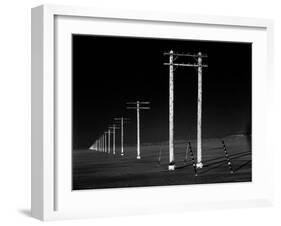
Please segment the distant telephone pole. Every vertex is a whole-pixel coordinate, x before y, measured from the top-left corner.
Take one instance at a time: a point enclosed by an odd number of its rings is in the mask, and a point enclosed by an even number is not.
[[[97,141],[97,151],[100,151],[100,137]]]
[[[141,159],[140,152],[140,110],[149,109],[151,108],[147,106],[140,106],[142,105],[146,105],[151,103],[149,102],[145,102],[137,101],[135,102],[127,102],[128,105],[135,105],[135,107],[128,106],[127,109],[132,109],[136,110],[137,114],[137,159]]]
[[[114,118],[114,120],[120,123],[121,135],[121,156],[124,156],[124,125],[127,121],[128,123],[129,118],[119,117],[121,118]]]
[[[111,151],[111,133],[112,133],[110,129],[110,127],[109,127],[107,132],[108,136],[108,151],[109,155]]]
[[[204,55],[200,52],[197,54],[179,53],[175,53],[172,49],[171,51],[163,54],[169,56],[169,63],[165,63],[163,64],[169,66],[169,165],[168,170],[175,170],[174,153],[174,72],[176,67],[192,67],[197,68],[198,74],[198,95],[197,118],[197,161],[196,168],[203,168],[202,157],[202,137],[201,133],[202,125],[202,67],[209,67],[205,64],[202,64],[202,58],[208,56]],[[187,57],[191,58],[196,61],[194,64],[189,63],[175,63],[175,60],[181,57]]]
[[[103,136],[103,152],[106,152],[105,147],[105,134],[103,134],[102,138]]]
[[[106,152],[105,147],[105,133],[103,133],[103,152]]]
[[[98,141],[99,149],[100,153],[102,151],[101,148],[101,138],[100,136]]]
[[[108,132],[106,130],[104,133],[105,147],[105,152],[108,153],[108,149],[107,140],[107,136]]]
[[[104,152],[104,136],[102,135],[100,139],[101,139],[101,151]]]
[[[115,140],[116,133],[116,129],[118,129],[120,128],[115,126],[117,125],[114,124],[110,127],[108,128],[112,129],[113,139],[113,154],[114,156],[116,152],[115,145],[116,141]]]

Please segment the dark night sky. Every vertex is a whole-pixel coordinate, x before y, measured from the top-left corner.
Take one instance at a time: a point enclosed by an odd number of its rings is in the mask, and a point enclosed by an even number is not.
[[[162,54],[172,49],[176,52],[198,53],[200,51],[208,55],[208,59],[203,59],[203,63],[208,63],[208,68],[203,70],[202,137],[220,137],[233,134],[250,132],[251,122],[251,43],[236,43],[182,40],[156,39],[98,36],[73,35],[73,149],[87,148],[103,133],[115,117],[125,116],[131,118],[131,123],[125,127],[125,144],[132,144],[136,142],[136,110],[126,110],[126,101],[150,101],[151,110],[145,110],[141,112],[141,142],[156,142],[168,140],[169,67],[162,64],[168,61],[168,57]],[[195,68],[176,68],[174,77],[175,99],[175,139],[191,139],[196,137],[197,103],[197,72]],[[187,60],[179,58],[177,62],[187,62]],[[192,57],[188,62],[193,63]]]

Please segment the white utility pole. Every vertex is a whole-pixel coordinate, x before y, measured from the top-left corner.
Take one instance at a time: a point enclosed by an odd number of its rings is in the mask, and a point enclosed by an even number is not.
[[[98,143],[96,139],[95,146],[95,151],[98,151]]]
[[[107,134],[108,134],[108,152],[110,155],[111,149],[111,143],[110,145],[111,141],[110,143],[111,137],[111,132],[109,127]]]
[[[196,163],[197,168],[201,168],[203,167],[202,158],[202,142],[201,131],[202,125],[201,127],[202,117],[202,57],[201,57],[202,55],[200,51],[198,54],[198,100],[197,119],[197,165]]]
[[[100,149],[102,153],[103,151],[103,144],[102,135],[100,138]]]
[[[101,141],[101,150],[103,153],[103,134],[100,139]]]
[[[197,117],[197,161],[196,168],[203,168],[202,157],[202,134],[201,136],[202,130],[202,67],[209,67],[205,64],[202,64],[202,57],[208,57],[200,52],[197,54],[175,53],[171,50],[170,52],[163,54],[169,56],[169,63],[165,63],[163,64],[169,66],[169,159],[169,163],[168,170],[175,170],[174,155],[174,108],[173,110],[174,102],[174,73],[175,67],[193,67],[198,69],[198,96]],[[196,60],[197,62],[193,64],[187,63],[175,63],[174,61],[180,57],[189,57]]]
[[[106,146],[105,139],[105,137],[106,139],[105,134],[103,134],[103,150],[105,154],[106,150]]]
[[[113,128],[113,155],[115,155],[115,130],[116,128],[114,123]]]
[[[140,122],[139,107],[139,103],[137,100],[137,159],[138,159],[142,158],[140,156]]]
[[[127,118],[122,117],[118,118],[114,118],[114,120],[119,122],[120,123],[121,135],[121,156],[124,156],[124,124],[128,122],[129,119]]]
[[[104,132],[104,150],[107,154],[107,135],[106,137],[107,133],[108,132]]]
[[[101,143],[101,152],[103,152],[103,136],[100,137],[100,143],[101,141],[100,145]]]
[[[124,150],[123,146],[124,138],[124,120],[122,116],[121,121],[121,156],[124,156]]]
[[[103,139],[103,152],[105,152],[105,136],[104,133],[102,137],[103,137],[102,141]]]
[[[116,144],[115,138],[116,134],[116,129],[118,129],[120,128],[115,126],[117,125],[114,124],[110,127],[108,128],[112,129],[113,139],[113,155],[115,155],[116,151],[115,145],[116,147],[115,143]]]
[[[168,170],[175,170],[174,150],[174,77],[173,58],[173,52],[171,49],[169,59],[170,66],[169,67],[169,161]]]
[[[135,109],[137,112],[137,159],[141,159],[140,152],[140,110],[149,109],[150,109],[150,107],[142,106],[139,105],[146,104],[150,104],[150,102],[143,102],[137,101],[135,102],[129,102],[126,104],[133,104],[137,106],[135,107],[127,107],[127,109]]]

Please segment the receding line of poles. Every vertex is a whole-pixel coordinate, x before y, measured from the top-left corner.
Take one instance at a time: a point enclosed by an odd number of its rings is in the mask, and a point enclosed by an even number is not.
[[[127,106],[127,109],[132,109],[136,110],[137,114],[137,159],[141,159],[140,150],[140,110],[150,109],[150,107],[146,106],[151,103],[149,102],[145,102],[138,101],[134,102],[127,102],[126,104],[130,106]],[[132,105],[135,105],[133,108]]]
[[[94,143],[95,144],[93,144],[88,148],[91,150],[98,151],[102,151],[102,147],[101,138],[100,136]]]
[[[175,170],[174,149],[174,72],[177,67],[193,67],[197,69],[198,75],[198,95],[197,118],[197,159],[196,168],[203,168],[202,157],[202,138],[201,134],[202,124],[201,126],[202,118],[202,67],[209,67],[205,64],[202,64],[202,58],[207,58],[207,55],[203,55],[200,51],[198,54],[180,53],[176,53],[172,50],[163,54],[169,56],[169,63],[164,63],[164,65],[169,66],[169,163],[168,170]],[[175,62],[178,58],[182,57],[192,58],[197,62],[193,63],[179,63]]]
[[[121,129],[121,156],[124,156],[124,124],[126,124],[129,120],[129,118],[121,117],[119,118],[114,118],[114,122],[115,120],[119,125],[120,123],[120,127],[119,127],[115,124],[114,123],[110,126],[108,128],[89,148],[91,150],[102,152],[110,154],[111,152],[114,156],[116,153],[116,130]],[[111,141],[111,133],[112,135],[112,144]],[[112,150],[111,148],[112,146]]]
[[[121,117],[119,118],[114,118],[115,121],[119,123],[120,123],[121,137],[121,156],[124,156],[124,124],[126,124],[128,122],[129,118]]]

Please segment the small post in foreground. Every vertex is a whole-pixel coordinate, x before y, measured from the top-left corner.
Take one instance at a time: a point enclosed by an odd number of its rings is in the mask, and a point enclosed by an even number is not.
[[[231,174],[235,173],[234,172],[231,161],[230,160],[226,147],[226,146],[223,140],[222,139],[222,144],[224,149],[225,159],[226,157],[228,167]]]

